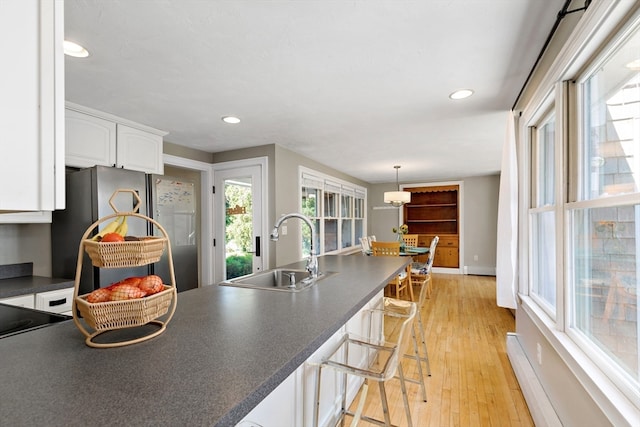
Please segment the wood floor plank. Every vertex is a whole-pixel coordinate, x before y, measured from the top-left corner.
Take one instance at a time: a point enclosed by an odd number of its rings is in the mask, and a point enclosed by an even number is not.
[[[423,402],[419,384],[406,383],[414,426],[418,427],[477,426],[515,426],[530,427],[534,425],[506,353],[506,333],[515,331],[515,320],[510,311],[496,306],[495,298],[495,277],[440,274],[433,273],[433,292],[421,311],[431,365],[432,377],[425,377],[428,402]],[[407,426],[402,397],[398,380],[392,380],[387,382],[387,391],[392,422],[401,427]],[[363,414],[382,419],[382,410],[377,386],[370,387]],[[415,361],[404,359],[403,366],[408,377],[416,378],[418,374]],[[365,426],[375,425],[363,421],[358,425]]]

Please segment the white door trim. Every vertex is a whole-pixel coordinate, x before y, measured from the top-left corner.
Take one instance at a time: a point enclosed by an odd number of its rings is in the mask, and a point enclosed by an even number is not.
[[[262,212],[261,219],[262,227],[261,234],[263,243],[261,252],[262,264],[265,269],[269,268],[269,246],[267,236],[269,236],[270,230],[268,223],[269,202],[268,185],[268,156],[259,157],[240,160],[216,163],[210,166],[212,171],[211,178],[213,183],[215,172],[245,167],[256,166],[261,166],[261,178]],[[212,227],[211,241],[213,241],[214,232],[218,224],[214,222],[218,219],[214,216]],[[215,263],[214,258],[210,258],[212,271]],[[212,256],[215,256],[215,252],[212,250]],[[212,273],[212,279],[216,276]],[[212,210],[214,205],[212,203]]]
[[[213,229],[212,231],[213,219],[212,215],[213,209],[213,196],[212,192],[213,182],[213,172],[210,163],[203,162],[166,154],[163,154],[163,163],[172,166],[181,167],[194,170],[199,170],[201,173],[201,222],[200,226],[201,232],[200,245],[201,261],[200,265],[201,285],[208,285],[213,283],[213,263],[211,262],[213,251]]]

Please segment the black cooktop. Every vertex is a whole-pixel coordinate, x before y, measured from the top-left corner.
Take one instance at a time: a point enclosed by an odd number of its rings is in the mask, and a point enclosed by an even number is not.
[[[73,317],[65,315],[50,313],[37,310],[20,307],[12,306],[0,303],[0,338],[3,338],[25,332],[44,327],[51,324],[71,319]]]

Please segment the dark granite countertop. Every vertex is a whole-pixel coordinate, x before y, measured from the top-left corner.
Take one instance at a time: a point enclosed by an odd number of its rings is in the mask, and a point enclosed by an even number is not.
[[[18,277],[14,278],[0,279],[0,299],[29,294],[33,294],[37,293],[74,287],[74,280],[58,278],[54,278],[39,276],[28,276],[26,277]]]
[[[384,287],[385,283],[402,269],[409,260],[395,258],[354,256],[327,256],[319,258],[320,271],[339,271],[303,292],[291,293],[218,286],[208,286],[178,294],[176,313],[164,333],[148,341],[119,348],[97,349],[86,346],[83,336],[71,320],[0,340],[0,419],[8,425],[82,426],[91,425],[166,426],[233,426],[261,401]],[[286,267],[301,268],[305,263],[299,262]]]

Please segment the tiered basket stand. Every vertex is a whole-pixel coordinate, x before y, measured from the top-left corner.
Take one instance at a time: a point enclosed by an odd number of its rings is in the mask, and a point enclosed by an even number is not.
[[[136,191],[129,189],[117,189],[108,201],[115,213],[99,219],[90,226],[83,235],[79,246],[72,311],[74,322],[78,328],[86,337],[85,341],[88,346],[99,348],[119,347],[148,340],[164,332],[176,309],[177,293],[171,248],[167,232],[158,222],[147,216],[137,213],[141,204],[141,200]],[[91,258],[93,266],[101,268],[119,268],[143,266],[159,261],[166,247],[167,252],[171,285],[164,284],[164,291],[143,298],[95,303],[86,302],[86,295],[79,295],[79,289],[84,252]],[[89,236],[97,226],[119,216],[140,218],[151,223],[162,233],[163,237],[143,237],[136,241],[100,243],[92,240]],[[105,332],[142,326],[147,324],[153,324],[159,327],[143,336],[121,341],[103,343],[94,341],[96,337]],[[113,202],[117,193],[132,193],[137,202],[131,212],[119,212]]]

